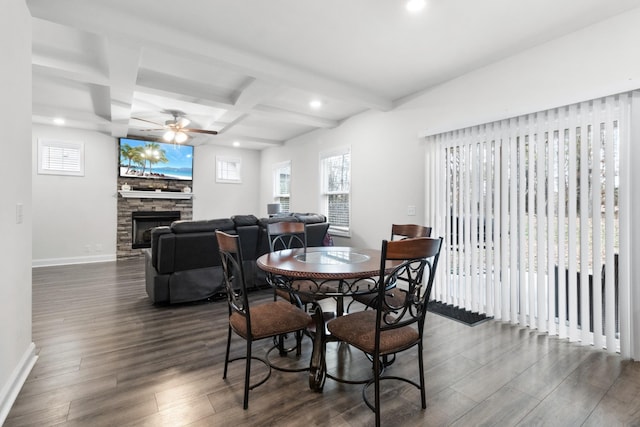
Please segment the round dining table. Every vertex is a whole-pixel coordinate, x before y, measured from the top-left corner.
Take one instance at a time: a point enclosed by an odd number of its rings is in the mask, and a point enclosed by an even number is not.
[[[287,249],[264,254],[257,259],[257,266],[267,273],[272,286],[283,288],[293,294],[302,294],[312,297],[334,297],[337,302],[336,316],[343,315],[343,298],[361,294],[369,294],[377,292],[377,277],[380,273],[381,250],[330,246]],[[316,327],[308,332],[314,342],[309,371],[309,387],[315,391],[322,391],[326,376],[325,355],[325,345],[329,337],[325,329],[325,315],[319,303],[313,302],[312,316]],[[398,262],[386,262],[385,272],[392,270]],[[291,286],[295,282],[304,281],[305,286]]]

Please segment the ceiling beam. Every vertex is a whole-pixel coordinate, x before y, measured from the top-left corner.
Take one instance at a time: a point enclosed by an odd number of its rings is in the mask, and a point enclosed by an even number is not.
[[[87,67],[83,67],[67,62],[47,58],[34,54],[32,58],[32,67],[33,73],[43,76],[48,76],[67,79],[79,82],[87,83],[104,86],[108,86],[109,80],[105,75],[94,69]]]
[[[239,93],[233,101],[234,110],[247,111],[249,110],[266,99],[271,97],[281,89],[281,86],[265,82],[254,78],[250,78],[245,85],[241,88]]]
[[[48,105],[36,104],[32,104],[32,119],[34,123],[52,125],[52,117],[64,117],[66,127],[84,129],[88,129],[103,132],[109,132],[111,123],[109,119],[83,110],[66,109],[62,109],[58,106],[54,107]]]
[[[284,85],[346,101],[381,111],[390,111],[394,106],[392,100],[372,93],[361,87],[324,76],[310,70],[305,70],[298,67],[235,48],[195,34],[186,33],[177,29],[135,16],[114,8],[101,11],[109,15],[111,19],[105,19],[100,12],[99,5],[94,5],[90,2],[79,2],[74,5],[74,14],[69,14],[65,8],[39,8],[39,3],[29,3],[32,16],[51,20],[95,33],[105,35],[109,38],[120,36],[130,44],[149,46],[178,56],[182,55],[212,64],[222,66],[276,85]],[[116,29],[109,22],[120,22]]]
[[[219,118],[219,122],[226,123],[221,132],[225,132],[235,125],[241,122],[244,118],[248,117],[247,114],[261,102],[275,94],[281,87],[253,78],[249,78],[246,84],[240,90],[237,96],[232,101],[233,108],[229,110]]]
[[[194,103],[202,104],[201,100],[212,101],[209,105],[217,107],[228,108],[233,105],[233,99],[221,90],[217,90],[212,86],[208,86],[204,88],[202,83],[193,81],[147,69],[140,69],[137,85],[140,88],[154,89],[165,94],[180,95],[185,95],[185,98],[200,101]]]
[[[320,93],[332,98],[342,100],[380,111],[389,111],[394,108],[393,100],[373,94],[371,92],[353,85],[323,76],[311,71],[301,69],[292,65],[279,62],[253,54],[249,54],[209,40],[203,40],[184,34],[179,34],[175,36],[185,40],[175,48],[174,55],[184,55],[206,63],[230,68],[276,86],[287,86],[314,93]],[[148,44],[155,43],[149,40]]]
[[[274,107],[262,105],[258,105],[250,112],[253,114],[274,118],[283,121],[311,126],[318,128],[333,128],[338,126],[339,122],[336,120],[322,118],[290,111]]]
[[[123,137],[127,135],[128,131],[128,126],[131,115],[131,110],[140,61],[141,51],[140,47],[119,39],[109,39],[107,46],[107,55],[109,70],[109,74],[111,105],[112,136],[119,137]]]

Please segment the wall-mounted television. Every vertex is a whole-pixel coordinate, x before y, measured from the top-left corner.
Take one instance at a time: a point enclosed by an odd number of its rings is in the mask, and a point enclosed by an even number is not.
[[[119,176],[123,177],[177,180],[193,180],[193,146],[160,142],[153,140],[126,138],[119,138]]]

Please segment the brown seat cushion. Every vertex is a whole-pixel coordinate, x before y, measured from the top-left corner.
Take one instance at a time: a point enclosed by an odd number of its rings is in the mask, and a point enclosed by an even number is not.
[[[295,280],[291,286],[294,291],[300,291],[304,292],[297,295],[303,304],[309,303],[315,300],[320,300],[328,297],[322,293],[329,292],[337,292],[338,283],[336,281],[332,286],[332,282],[325,283],[318,285],[314,282],[310,280]],[[290,293],[282,289],[276,289],[276,294],[285,300],[290,301]]]
[[[292,332],[306,328],[311,321],[311,317],[302,310],[287,302],[281,301],[275,301],[261,304],[250,307],[251,325],[251,331],[254,340]],[[247,326],[245,317],[238,312],[234,312],[229,319],[232,329],[246,340],[247,336]]]
[[[407,296],[407,292],[403,290],[399,289],[392,289],[386,293],[385,299],[388,306],[395,307],[400,307],[404,305]],[[370,293],[368,294],[357,294],[353,296],[353,299],[369,307],[375,308],[374,303],[378,296],[378,293]]]
[[[375,340],[375,333],[376,311],[372,310],[369,310],[346,315],[336,318],[328,322],[327,327],[333,336],[342,341],[346,342],[367,353],[371,354],[374,352]],[[409,326],[381,332],[380,353],[382,355],[394,353],[402,350],[417,342],[420,338],[417,330]]]

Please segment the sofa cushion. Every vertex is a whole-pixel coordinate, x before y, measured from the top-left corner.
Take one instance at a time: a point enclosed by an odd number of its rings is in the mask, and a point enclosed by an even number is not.
[[[212,267],[221,265],[219,250],[215,234],[210,232],[198,232],[192,233],[175,234],[174,239],[175,249],[173,263],[173,272],[181,271],[199,268]]]
[[[324,239],[327,234],[330,223],[326,222],[320,223],[306,223],[307,239],[307,244],[309,247],[322,246],[324,245]]]
[[[258,225],[249,225],[245,226],[238,226],[236,230],[237,235],[239,236],[243,259],[246,261],[251,260],[255,261],[257,257],[258,243],[260,233],[260,229]]]
[[[184,220],[174,221],[171,226],[171,231],[176,234],[204,232],[215,232],[215,230],[234,230],[234,222],[230,219],[224,219],[202,220]]]
[[[296,217],[292,216],[273,216],[275,217],[266,218],[262,218],[259,220],[259,224],[261,227],[266,229],[268,224],[279,222],[299,222],[299,221]]]
[[[236,227],[247,226],[257,225],[259,220],[256,216],[252,215],[236,215],[231,217]]]
[[[152,232],[152,249],[145,256],[152,260],[145,272],[147,292],[154,303],[168,302],[172,303],[198,300],[210,296],[212,292],[219,292],[222,287],[222,273],[221,262],[215,234],[215,230],[222,230],[227,233],[239,235],[245,263],[244,267],[248,286],[263,286],[266,282],[265,273],[256,266],[255,259],[260,255],[269,251],[266,229],[266,225],[273,222],[295,222],[306,221],[308,245],[320,245],[329,223],[313,223],[323,217],[322,215],[304,214],[297,215],[286,213],[272,218],[257,219],[254,215],[237,215],[230,218],[207,220],[190,220],[176,221],[169,227],[157,227]]]
[[[158,244],[158,240],[161,235],[167,234],[171,233],[171,228],[168,226],[159,226],[151,229],[151,246],[152,250],[151,257],[151,264],[154,268],[158,269],[158,253],[157,253],[159,245]]]
[[[326,222],[326,218],[325,216],[321,214],[309,213],[295,213],[293,216],[298,219],[298,221],[302,222],[306,224],[310,224],[321,223]]]

